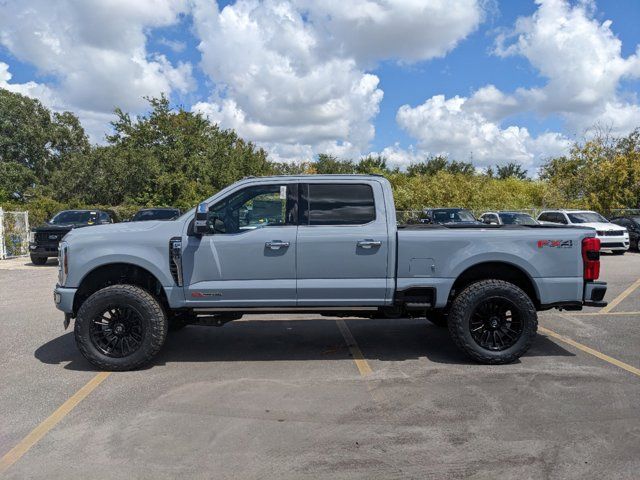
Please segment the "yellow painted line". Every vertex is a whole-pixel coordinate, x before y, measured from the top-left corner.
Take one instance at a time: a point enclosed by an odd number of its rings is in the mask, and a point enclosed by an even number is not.
[[[364,357],[361,350],[347,325],[343,320],[340,319],[335,321],[352,355],[352,357],[362,377],[366,377],[372,373],[372,369]]]
[[[640,377],[640,369],[639,369],[621,361],[607,355],[564,336],[548,329],[544,327],[539,326],[538,331],[557,339],[574,347],[582,351],[592,355],[602,360],[625,370],[635,375]]]
[[[0,459],[0,475],[8,469],[35,445],[70,412],[111,374],[111,372],[101,372],[96,375],[47,418],[42,422]]]
[[[640,315],[640,311],[622,312],[605,312],[600,311],[596,312],[571,312],[571,316],[588,316],[611,315],[618,315],[622,316],[626,315],[631,316],[636,315]]]
[[[612,301],[605,307],[600,310],[600,313],[608,313],[619,304],[639,287],[640,287],[640,279],[638,279],[629,287],[625,290]]]

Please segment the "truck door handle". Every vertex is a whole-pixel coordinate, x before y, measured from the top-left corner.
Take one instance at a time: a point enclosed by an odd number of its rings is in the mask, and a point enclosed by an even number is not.
[[[289,247],[290,243],[288,242],[284,242],[279,240],[275,240],[273,241],[269,241],[265,243],[265,247],[273,250],[277,250],[281,248],[285,248]]]
[[[376,241],[368,239],[364,240],[362,240],[357,242],[357,246],[359,247],[368,249],[381,246],[382,242],[380,241]]]

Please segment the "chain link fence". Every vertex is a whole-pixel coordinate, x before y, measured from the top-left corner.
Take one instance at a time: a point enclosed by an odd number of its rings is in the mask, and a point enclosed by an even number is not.
[[[28,255],[29,250],[29,219],[27,211],[5,211],[0,207],[0,260],[12,257]]]

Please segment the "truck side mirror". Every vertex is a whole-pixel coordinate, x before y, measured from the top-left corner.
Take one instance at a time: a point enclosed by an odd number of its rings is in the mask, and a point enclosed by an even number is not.
[[[196,209],[196,213],[194,225],[194,233],[198,235],[203,235],[209,233],[210,229],[207,223],[208,207],[206,203],[200,203]]]

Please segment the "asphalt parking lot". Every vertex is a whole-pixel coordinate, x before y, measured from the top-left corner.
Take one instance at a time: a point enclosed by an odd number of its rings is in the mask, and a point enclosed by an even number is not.
[[[454,348],[446,332],[423,320],[339,320],[311,315],[247,316],[222,328],[190,326],[171,335],[153,366],[138,372],[96,373],[75,348],[71,330],[63,331],[62,314],[54,308],[51,294],[57,272],[55,262],[36,268],[23,259],[0,261],[0,473],[7,478],[218,478],[222,479],[303,478],[516,478],[520,479],[599,478],[639,479],[640,475],[640,253],[602,257],[602,279],[609,281],[608,307],[577,312],[541,312],[541,331],[531,351],[515,365],[485,366],[470,362]]]

